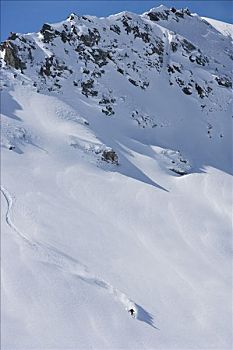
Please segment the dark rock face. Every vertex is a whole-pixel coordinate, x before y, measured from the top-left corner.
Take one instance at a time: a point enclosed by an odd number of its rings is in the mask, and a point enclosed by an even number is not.
[[[185,171],[172,168],[170,170],[175,173],[181,176],[182,176],[189,174]]]
[[[184,8],[186,9],[183,9],[183,13],[191,17],[192,17],[192,15],[189,9],[188,8]]]
[[[52,41],[56,36],[56,34],[54,30],[50,25],[45,23],[42,28],[40,32],[43,36],[45,38],[42,40],[46,43],[48,43]],[[56,33],[60,34],[59,32]]]
[[[177,51],[178,43],[174,42],[171,42],[171,48],[173,52],[176,52]]]
[[[173,64],[174,65],[168,65],[168,73],[175,73],[175,71],[180,72],[178,73],[182,73],[181,68],[180,67]]]
[[[145,43],[149,43],[150,41],[149,29],[148,26],[144,26],[143,31],[142,28],[139,28],[138,24],[136,24],[132,22],[132,18],[127,15],[124,15],[122,19],[122,23],[127,33],[128,34],[132,33],[134,35],[134,39],[139,38],[141,38]],[[120,34],[119,31],[118,33]],[[113,30],[112,28],[111,30]]]
[[[107,150],[104,150],[102,154],[102,160],[106,161],[106,162],[118,165],[119,164],[118,159],[118,157],[115,151],[111,149]]]
[[[100,40],[100,35],[99,31],[95,28],[92,30],[88,29],[88,34],[82,34],[79,38],[86,46],[91,47],[98,44]]]
[[[61,34],[61,41],[62,39],[63,43],[66,43],[68,40],[69,42],[69,40],[65,31],[62,31]]]
[[[79,17],[75,14],[77,13],[73,13],[69,16],[68,17],[67,19],[72,20],[74,20],[76,16],[77,17]]]
[[[134,80],[130,78],[128,79],[131,84],[135,86],[138,86],[138,83]]]
[[[111,30],[117,34],[120,35],[121,31],[119,26],[117,25],[112,25],[110,26],[110,30]]]
[[[189,53],[195,50],[196,50],[196,48],[192,43],[191,44],[188,40],[184,39],[183,40],[181,43],[181,44],[185,51]]]
[[[113,108],[109,105],[108,105],[104,108],[106,109],[102,109],[102,113],[107,114],[105,115],[110,116],[116,113],[114,112]]]
[[[2,44],[2,48],[5,49],[5,53],[4,60],[6,63],[8,65],[18,70],[19,68],[22,72],[26,67],[26,64],[23,62],[21,60],[18,56],[18,50],[16,45],[9,41],[6,41],[6,42]]]
[[[192,17],[191,13],[190,13],[189,9],[184,9],[178,10],[174,7],[173,6],[170,10],[166,9],[165,9],[161,11],[152,11],[147,13],[147,15],[150,19],[152,21],[169,20],[169,18],[171,18],[177,22],[179,22],[179,20],[185,18],[185,15]]]
[[[95,91],[94,88],[94,81],[93,79],[89,79],[89,80],[81,82],[82,92],[82,94],[86,96],[86,97],[91,96],[96,96],[98,95],[98,91]]]
[[[191,89],[189,87],[185,87],[181,90],[187,95],[191,95],[192,93]]]
[[[195,62],[199,65],[205,66],[208,62],[209,64],[209,62],[208,58],[204,56],[200,53],[196,54],[198,55],[191,55],[190,54],[189,59],[192,63]]]
[[[58,59],[55,58],[55,56],[50,56],[52,57],[47,57],[46,56],[44,65],[41,66],[39,73],[41,76],[45,76],[54,78],[58,76],[59,77],[61,77],[64,72],[64,71],[68,71],[71,75],[72,71],[73,70],[68,69],[68,67],[63,63],[65,62],[59,62]]]
[[[175,15],[181,18],[184,18],[184,13],[181,11],[177,11],[176,10]]]
[[[12,32],[10,32],[10,34],[8,38],[8,40],[14,40],[18,38],[18,35],[16,33]]]
[[[113,104],[116,100],[113,98],[104,97],[99,101],[99,105],[104,106],[103,110],[102,108],[102,113],[106,114],[108,116],[114,115],[115,113],[111,104]]]
[[[158,12],[151,12],[147,13],[147,14],[151,21],[157,21],[164,20],[168,20],[168,18],[170,11],[168,10],[164,10],[166,11]]]
[[[200,98],[204,98],[205,96],[205,92],[203,88],[199,85],[196,83],[195,86],[196,89],[198,94],[200,97]]]
[[[101,49],[95,49],[93,50],[92,50],[91,54],[96,64],[100,67],[101,67],[107,64],[107,59],[110,58],[109,53],[110,52],[107,52]]]
[[[221,86],[223,86],[227,88],[232,88],[232,83],[229,79],[224,77],[225,78],[216,77],[216,79],[217,83]]]
[[[200,65],[205,66],[205,64],[209,62],[207,57],[205,57],[200,54],[198,55],[197,55],[196,59],[196,63]]]

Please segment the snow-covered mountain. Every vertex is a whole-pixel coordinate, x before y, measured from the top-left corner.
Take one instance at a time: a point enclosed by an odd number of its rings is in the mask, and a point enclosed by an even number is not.
[[[38,33],[23,34],[13,33],[1,45],[1,152],[2,174],[1,185],[2,251],[2,349],[230,349],[232,345],[232,242],[231,237],[232,185],[232,26],[207,18],[202,18],[186,9],[178,10],[160,6],[140,15],[124,12],[104,18],[72,14],[62,22],[54,24],[44,24]],[[136,312],[135,319],[128,313],[131,308]]]

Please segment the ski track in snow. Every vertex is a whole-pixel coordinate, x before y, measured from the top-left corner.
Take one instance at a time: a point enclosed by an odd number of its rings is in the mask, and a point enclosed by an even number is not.
[[[11,210],[13,206],[13,197],[5,188],[1,186],[0,190],[6,201],[7,205],[7,210],[5,216],[6,223],[17,236],[27,247],[33,250],[33,258],[35,258],[35,254],[40,262],[51,264],[64,271],[67,273],[74,275],[83,281],[89,284],[105,289],[109,294],[113,296],[114,300],[122,304],[127,311],[132,308],[136,311],[136,317],[137,319],[146,323],[154,328],[159,329],[153,325],[153,319],[152,315],[139,305],[137,304],[127,297],[127,295],[111,285],[111,284],[98,277],[91,274],[86,266],[77,260],[53,247],[47,244],[41,243],[30,239],[16,227],[11,218]]]

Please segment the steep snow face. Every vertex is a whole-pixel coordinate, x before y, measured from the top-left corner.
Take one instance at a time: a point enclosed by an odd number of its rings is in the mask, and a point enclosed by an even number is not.
[[[232,24],[222,22],[217,20],[204,17],[202,17],[204,20],[210,23],[212,27],[213,27],[222,34],[226,36],[230,36],[232,39],[233,35],[233,31]]]
[[[1,99],[1,151],[3,168],[1,186],[2,253],[2,349],[201,349],[230,349],[232,344],[232,276],[231,263],[232,251],[231,228],[232,196],[232,148],[231,39],[215,23],[184,10],[169,9],[162,6],[140,15],[126,12],[104,18],[71,14],[64,22],[44,25],[39,33],[25,34],[13,34],[1,46],[2,84]],[[128,313],[130,309],[135,311],[135,318]]]

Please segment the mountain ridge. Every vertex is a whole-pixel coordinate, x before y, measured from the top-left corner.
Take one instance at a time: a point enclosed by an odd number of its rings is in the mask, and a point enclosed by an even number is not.
[[[13,66],[16,70],[13,76],[17,79],[20,71],[19,77],[23,80],[27,77],[25,84],[31,80],[32,89],[38,92],[62,93],[62,89],[73,88],[77,95],[81,94],[92,99],[102,113],[108,117],[115,117],[116,109],[122,102],[119,92],[114,92],[114,87],[105,79],[114,74],[119,82],[131,85],[138,90],[142,90],[139,99],[144,98],[143,93],[148,91],[148,95],[152,95],[154,80],[168,82],[171,90],[177,87],[185,95],[194,97],[198,102],[200,109],[209,121],[206,121],[207,134],[210,138],[213,130],[212,120],[209,116],[229,108],[231,96],[231,69],[230,38],[222,37],[219,41],[221,48],[215,43],[221,34],[199,17],[191,14],[188,10],[170,10],[165,7],[159,7],[143,14],[129,17],[125,12],[105,18],[78,16],[70,15],[67,20],[54,25],[44,24],[39,33],[22,36],[12,33],[10,39],[2,44],[3,75],[9,72],[8,67]],[[154,128],[163,127],[163,121],[140,107],[134,108],[129,106],[125,103],[129,115],[141,128]],[[196,24],[200,33],[193,43],[188,40]],[[207,36],[209,41],[208,54],[202,51],[206,46]],[[176,25],[176,32],[167,29]],[[223,132],[219,132],[219,137],[223,138]],[[182,36],[184,29],[187,36]],[[224,97],[221,89],[225,89]],[[131,47],[134,39],[134,48]],[[217,59],[222,59],[220,64]],[[149,79],[150,74],[154,79]]]

